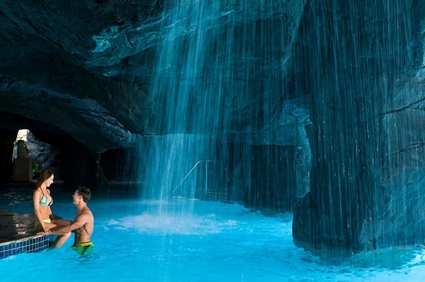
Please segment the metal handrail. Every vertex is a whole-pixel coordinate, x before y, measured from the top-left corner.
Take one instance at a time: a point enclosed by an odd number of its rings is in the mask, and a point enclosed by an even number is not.
[[[186,174],[182,179],[179,184],[175,186],[172,190],[172,193],[176,192],[176,190],[182,186],[186,180],[193,172],[201,163],[205,163],[212,162],[212,160],[198,160],[194,165]]]

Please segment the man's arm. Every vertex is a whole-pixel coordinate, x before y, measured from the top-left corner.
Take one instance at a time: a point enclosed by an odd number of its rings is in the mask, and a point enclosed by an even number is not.
[[[55,229],[48,233],[53,234],[62,235],[68,233],[72,231],[80,228],[85,225],[88,221],[88,217],[87,214],[84,213],[77,217],[75,221],[70,224],[70,225],[62,227]]]

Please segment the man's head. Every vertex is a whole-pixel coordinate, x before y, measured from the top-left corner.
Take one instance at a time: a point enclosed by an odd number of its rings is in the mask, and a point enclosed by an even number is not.
[[[73,201],[74,205],[78,206],[81,202],[84,202],[86,205],[89,201],[91,196],[91,192],[89,188],[82,186],[81,186],[77,188],[73,195]]]

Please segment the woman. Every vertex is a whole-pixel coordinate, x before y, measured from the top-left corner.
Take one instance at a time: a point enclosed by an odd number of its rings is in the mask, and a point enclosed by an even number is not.
[[[62,226],[68,224],[68,222],[58,219],[54,218],[51,210],[51,206],[53,203],[53,199],[48,188],[50,187],[54,180],[54,173],[50,170],[44,170],[41,174],[35,190],[33,194],[33,198],[34,208],[35,214],[42,227],[43,231],[46,232],[53,228],[57,226]]]

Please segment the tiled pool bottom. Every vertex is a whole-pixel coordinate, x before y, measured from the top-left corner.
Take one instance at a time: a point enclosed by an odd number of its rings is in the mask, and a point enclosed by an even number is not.
[[[349,259],[333,263],[324,261],[294,245],[291,236],[291,215],[284,215],[272,217],[253,212],[239,205],[197,201],[183,201],[177,200],[172,202],[150,201],[102,201],[98,199],[90,203],[95,217],[94,250],[92,255],[80,256],[71,250],[72,242],[68,242],[63,249],[11,256],[0,261],[0,282],[33,281],[35,275],[42,275],[43,279],[54,281],[85,281],[102,282],[106,281],[187,282],[219,282],[332,281],[425,281],[425,252],[420,248],[382,250],[375,252],[357,255]],[[68,201],[62,202],[56,196],[52,211],[65,218],[72,218],[75,213],[70,194]]]
[[[33,236],[26,238],[21,239],[8,242],[0,243],[0,259],[6,258],[6,257],[19,254],[26,253],[39,252],[45,250],[49,247],[49,240],[50,240],[49,236],[43,236],[37,235],[39,236]]]

